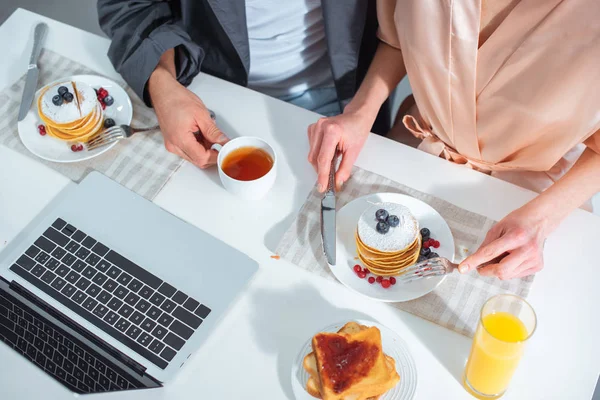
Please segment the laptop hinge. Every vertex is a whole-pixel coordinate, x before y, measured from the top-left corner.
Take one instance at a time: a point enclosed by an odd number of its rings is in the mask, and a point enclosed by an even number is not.
[[[145,374],[146,368],[140,364],[89,331],[71,319],[59,312],[50,305],[39,298],[23,286],[13,280],[10,283],[10,288],[41,308],[46,312],[92,342],[115,358],[129,367],[141,376],[147,376]]]

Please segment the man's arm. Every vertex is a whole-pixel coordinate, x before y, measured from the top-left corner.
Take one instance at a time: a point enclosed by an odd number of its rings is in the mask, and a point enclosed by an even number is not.
[[[169,49],[175,49],[175,59],[177,63],[175,70],[175,77],[184,87],[188,85],[200,70],[200,65],[204,56],[204,51],[196,44],[190,38],[179,21],[174,18],[170,5],[171,1],[155,0],[98,0],[97,5],[101,29],[112,39],[108,53],[109,57],[115,68],[140,97],[150,106],[150,100],[146,94],[146,87],[150,76],[157,66],[162,55]]]

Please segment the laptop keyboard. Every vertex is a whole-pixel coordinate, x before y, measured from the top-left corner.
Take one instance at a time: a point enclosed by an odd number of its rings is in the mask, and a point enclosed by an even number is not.
[[[66,335],[37,316],[27,308],[21,307],[16,303],[0,294],[0,339],[73,391],[80,393],[91,393],[139,388],[144,386],[107,365],[97,356],[84,346],[76,343]]]
[[[212,311],[209,307],[190,297],[63,220],[58,218],[9,269],[159,367],[163,370]]]

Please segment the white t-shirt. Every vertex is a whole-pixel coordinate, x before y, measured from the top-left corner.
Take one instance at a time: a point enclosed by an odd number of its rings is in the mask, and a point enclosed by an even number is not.
[[[321,5],[321,0],[246,0],[246,17],[249,40],[250,66],[248,87],[275,97],[280,97],[303,93],[309,89],[334,86],[327,49]]]

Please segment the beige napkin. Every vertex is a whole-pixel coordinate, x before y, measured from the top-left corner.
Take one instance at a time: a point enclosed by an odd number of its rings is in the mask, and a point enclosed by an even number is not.
[[[17,120],[25,79],[25,75],[0,93],[0,143],[8,147],[37,160],[73,180],[78,182],[92,170],[101,172],[124,186],[148,199],[152,200],[180,165],[182,159],[165,151],[161,132],[143,133],[121,141],[110,150],[90,160],[74,163],[59,163],[49,162],[38,158],[27,150],[19,139],[17,127]],[[46,84],[70,75],[88,74],[101,75],[86,67],[49,50],[44,49],[38,63],[40,70],[38,89]],[[133,107],[133,115],[132,126],[143,127],[156,125],[156,118],[153,110],[145,106],[133,91],[122,82],[117,82],[126,90],[132,101]]]
[[[451,274],[432,292],[418,299],[400,303],[391,303],[392,306],[411,313],[469,337],[473,336],[478,323],[480,309],[486,300],[494,295],[502,293],[513,293],[523,297],[527,297],[534,276],[508,281],[501,281],[495,278],[484,278],[473,272],[466,275],[455,273]],[[456,261],[460,261],[477,249],[489,229],[496,222],[483,216],[463,209],[433,196],[418,191],[371,172],[355,167],[352,176],[346,183],[343,191],[338,193],[337,210],[354,199],[366,195],[381,192],[392,192],[405,194],[416,198],[428,204],[438,211],[447,222],[452,232],[455,242]],[[302,268],[334,281],[336,279],[330,271],[323,253],[320,234],[320,204],[322,195],[314,189],[309,195],[295,220],[282,238],[276,250],[278,255]]]

